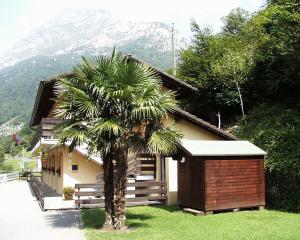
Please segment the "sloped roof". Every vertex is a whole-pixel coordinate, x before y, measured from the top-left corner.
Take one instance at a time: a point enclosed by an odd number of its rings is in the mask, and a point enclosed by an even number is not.
[[[184,152],[191,156],[197,156],[201,157],[203,156],[207,157],[214,156],[212,157],[221,156],[263,156],[267,153],[261,149],[248,141],[225,141],[223,140],[219,141],[209,140],[211,141],[203,140],[193,140],[181,139],[181,147]]]
[[[42,118],[41,116],[46,112],[48,113],[51,109],[54,103],[51,99],[54,98],[53,87],[56,80],[62,77],[70,77],[74,73],[70,72],[56,76],[55,76],[46,80],[41,81],[38,89],[32,114],[30,124],[30,126],[34,126],[38,124]],[[157,75],[162,79],[162,85],[170,89],[175,91],[181,95],[186,95],[195,93],[199,92],[197,88],[181,80],[176,78],[157,68],[137,58],[130,54],[126,56],[130,60],[138,62],[144,64],[155,71]]]
[[[57,80],[61,77],[65,77],[72,76],[72,72],[56,76],[47,80],[41,81],[38,90],[36,97],[32,115],[31,117],[30,126],[34,126],[38,124],[44,116],[45,118],[53,106],[54,102],[53,100],[54,96],[54,85]],[[126,55],[130,59],[147,65],[151,68],[155,70],[162,80],[162,84],[167,87],[177,92],[185,94],[188,93],[192,94],[197,92],[197,88],[194,87],[181,80],[174,77],[154,67],[131,55]],[[187,120],[198,126],[203,128],[217,135],[229,140],[236,140],[237,138],[223,130],[219,129],[213,125],[187,112],[180,108],[171,113],[177,116]]]
[[[194,93],[198,92],[198,89],[195,87],[189,84],[184,81],[177,78],[169,74],[162,70],[157,68],[130,54],[128,54],[127,57],[128,59],[144,64],[154,70],[155,70],[159,77],[161,77],[162,81],[163,81],[163,85],[178,92],[178,93],[183,92],[189,93],[194,92]]]
[[[172,113],[175,115],[183,118],[191,122],[196,125],[201,127],[209,131],[210,132],[220,136],[226,139],[231,140],[235,140],[239,139],[235,136],[221,129],[217,128],[217,127],[190,113],[180,108],[178,108]]]

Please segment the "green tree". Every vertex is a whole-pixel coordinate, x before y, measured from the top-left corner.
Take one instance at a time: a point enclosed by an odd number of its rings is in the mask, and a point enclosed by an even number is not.
[[[286,104],[291,105],[299,104],[300,99],[299,95],[300,83],[299,79],[300,71],[300,61],[299,57],[300,51],[300,7],[298,1],[272,1],[268,6],[252,18],[249,24],[252,28],[252,33],[259,33],[260,37],[263,41],[259,45],[254,56],[254,68],[252,72],[252,81],[248,83],[248,88],[254,91],[250,92],[252,101],[259,102],[264,102],[268,101],[277,102],[282,102],[282,98]]]
[[[252,56],[249,56],[249,53],[248,53],[239,47],[238,46],[234,49],[228,49],[224,55],[213,63],[213,67],[212,69],[217,75],[222,77],[222,79],[226,79],[230,83],[235,85],[237,90],[240,102],[241,112],[244,119],[245,115],[243,98],[241,90],[241,86],[246,82],[250,73],[251,69]]]
[[[184,79],[195,85],[199,88],[199,95],[195,105],[190,101],[194,106],[189,107],[193,112],[212,122],[207,116],[213,116],[216,114],[220,116],[223,112],[226,119],[236,114],[236,110],[239,102],[244,116],[244,108],[243,99],[241,91],[241,86],[247,81],[252,61],[253,49],[253,45],[249,43],[248,38],[239,36],[237,29],[232,35],[228,29],[225,33],[213,34],[210,29],[201,29],[194,20],[192,23],[192,30],[194,34],[193,40],[191,46],[181,52],[181,60],[178,71],[178,75]],[[221,125],[219,117],[219,126]]]
[[[154,71],[142,64],[135,63],[114,53],[111,58],[102,56],[93,58],[90,62],[83,58],[82,63],[74,68],[74,77],[61,79],[57,87],[58,92],[56,116],[66,120],[56,131],[62,142],[71,141],[70,150],[76,146],[87,142],[90,154],[101,154],[103,160],[105,193],[105,222],[104,227],[108,228],[121,229],[125,228],[125,193],[127,178],[127,157],[129,153],[170,154],[175,152],[181,134],[164,125],[168,112],[177,107],[173,92],[162,92],[159,80]]]
[[[240,8],[236,8],[236,9],[231,10],[229,14],[226,16],[222,18],[224,25],[222,29],[222,32],[229,35],[239,35],[244,28],[246,24],[250,17],[250,13],[245,10]]]
[[[268,206],[291,211],[300,211],[300,125],[300,114],[299,110],[286,109],[285,105],[271,103],[273,104],[262,104],[247,114],[247,125],[242,124],[236,129],[236,133],[240,138],[249,140],[258,145],[268,153],[265,159],[266,189]]]
[[[1,170],[6,172],[10,172],[19,171],[21,170],[21,161],[13,159],[8,159],[4,161],[0,167]]]

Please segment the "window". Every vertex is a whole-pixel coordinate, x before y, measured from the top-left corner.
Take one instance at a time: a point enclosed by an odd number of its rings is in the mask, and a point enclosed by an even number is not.
[[[78,171],[78,165],[72,165],[72,171]]]

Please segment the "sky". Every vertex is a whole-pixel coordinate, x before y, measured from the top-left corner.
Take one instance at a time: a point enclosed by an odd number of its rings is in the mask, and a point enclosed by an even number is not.
[[[259,10],[263,5],[266,0],[146,0],[54,0],[0,0],[0,53],[12,48],[15,43],[22,38],[33,29],[54,18],[62,11],[67,8],[76,8],[103,9],[109,11],[114,18],[129,21],[154,21],[163,22],[168,24],[175,23],[175,27],[184,37],[191,37],[190,24],[192,17],[196,20],[200,26],[211,26],[216,32],[220,29],[222,25],[221,17],[227,15],[231,9],[240,7],[252,12]]]

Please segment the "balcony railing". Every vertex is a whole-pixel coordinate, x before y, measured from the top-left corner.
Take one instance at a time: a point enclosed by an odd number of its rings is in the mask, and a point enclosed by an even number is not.
[[[48,118],[42,118],[42,119],[39,125],[36,133],[32,140],[30,149],[31,148],[32,150],[34,147],[38,142],[41,138],[48,139],[56,139],[56,137],[54,135],[54,127],[58,124],[62,122],[62,119]]]

